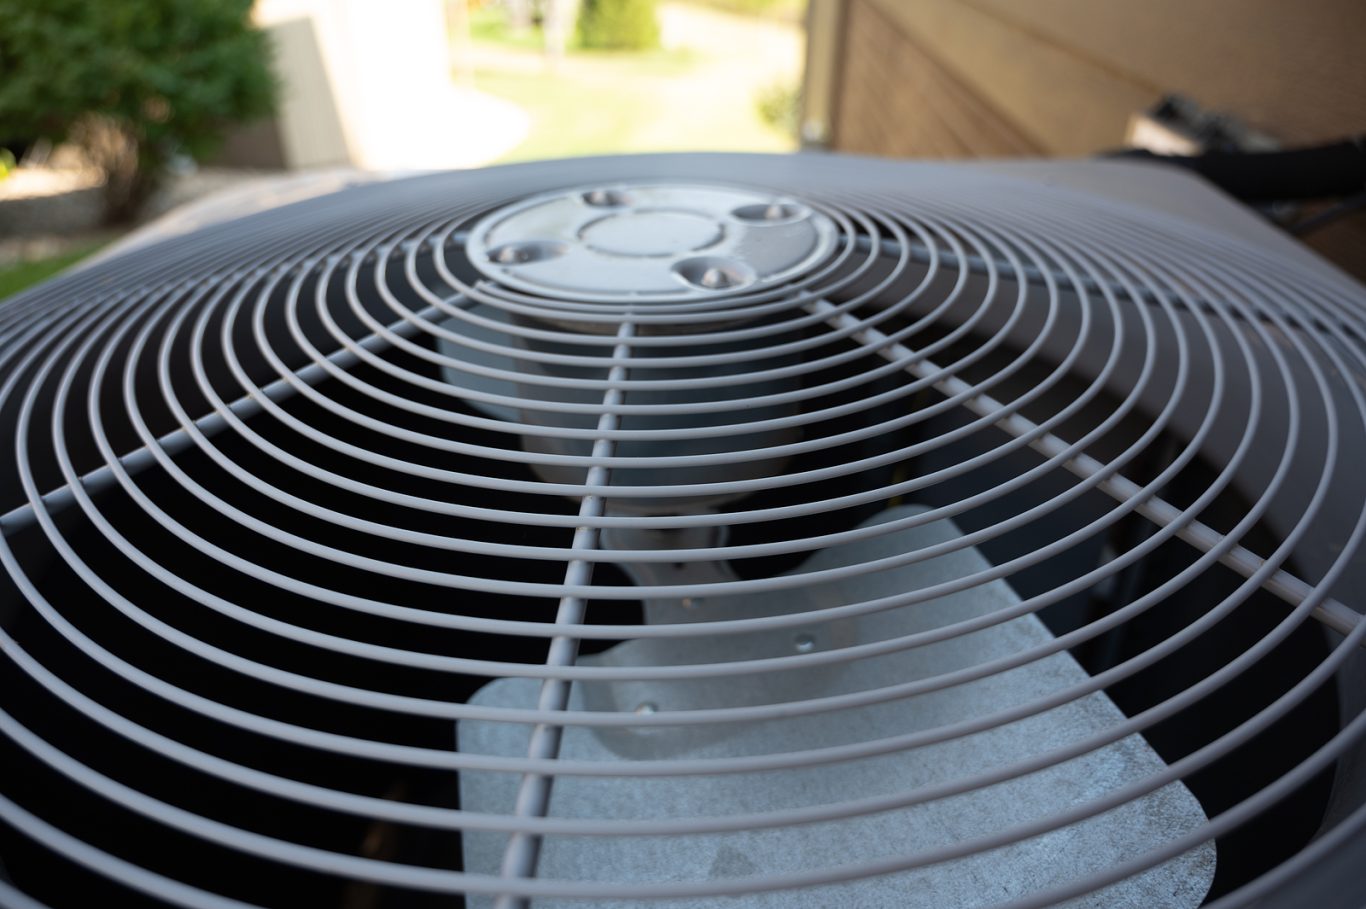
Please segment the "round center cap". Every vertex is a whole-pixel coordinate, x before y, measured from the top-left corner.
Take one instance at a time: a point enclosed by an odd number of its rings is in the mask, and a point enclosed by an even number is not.
[[[587,246],[599,252],[617,256],[639,257],[670,256],[698,250],[714,244],[722,238],[725,230],[716,219],[705,215],[681,211],[637,209],[596,219],[580,229],[580,237]]]
[[[802,277],[833,254],[842,233],[832,219],[801,200],[764,190],[706,184],[641,182],[571,187],[532,196],[490,212],[471,227],[463,248],[469,262],[498,288],[574,303],[639,305],[643,303],[684,304],[715,298],[720,300],[779,287]]]

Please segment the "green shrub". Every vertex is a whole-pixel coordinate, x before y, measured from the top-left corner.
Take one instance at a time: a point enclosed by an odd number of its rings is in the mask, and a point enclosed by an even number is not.
[[[768,86],[758,92],[756,99],[756,106],[761,120],[780,132],[793,138],[798,138],[802,97],[800,84],[776,83]]]
[[[215,148],[231,125],[269,114],[277,90],[269,68],[267,38],[249,25],[250,0],[0,0],[0,135],[76,141],[104,173],[106,214],[111,221],[130,220],[157,188],[176,154],[202,158]]]
[[[577,41],[584,49],[641,50],[657,47],[659,42],[659,27],[654,0],[582,0],[577,23]]]

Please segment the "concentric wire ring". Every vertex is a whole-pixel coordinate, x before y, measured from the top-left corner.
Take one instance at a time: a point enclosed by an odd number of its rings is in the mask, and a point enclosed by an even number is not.
[[[1104,891],[1249,827],[1352,754],[1366,721],[1347,704],[1268,782],[1220,802],[1197,787],[1201,774],[1260,759],[1265,733],[1305,719],[1356,667],[1365,634],[1351,598],[1366,495],[1350,454],[1366,443],[1359,290],[1205,227],[1150,210],[973,169],[905,166],[678,157],[532,166],[361,187],[120,255],[5,304],[0,416],[14,437],[0,555],[11,587],[0,612],[7,689],[0,710],[7,757],[22,772],[0,793],[0,858],[20,889],[61,902],[60,886],[25,877],[6,849],[90,869],[95,879],[181,906],[274,905],[271,896],[371,882],[397,891],[598,903],[814,889],[994,855],[1189,785],[1204,809],[1199,822],[1104,868],[1084,864],[991,905],[1038,906]],[[740,184],[804,203],[835,225],[841,239],[827,260],[784,287],[637,306],[550,298],[492,283],[467,260],[462,239],[488,214],[539,191],[663,179]],[[593,855],[594,843],[667,836],[691,842],[879,818],[1081,765],[1141,733],[1162,765],[1001,827],[894,851],[872,839],[839,843],[820,864],[625,878],[608,860],[561,877],[537,868],[536,853]],[[913,761],[1060,716],[1100,696],[1124,708],[1099,727],[1056,727],[1044,746],[957,769],[937,766],[919,786],[800,792],[782,804],[636,811],[628,781],[854,779],[871,760]],[[958,697],[1075,657],[1086,672],[922,727],[876,728],[840,720]],[[1226,709],[1252,672],[1294,653],[1298,669],[1212,734],[1173,742],[1161,730]],[[1269,873],[1215,878],[1215,904],[1244,905],[1317,856],[1304,840]],[[502,780],[531,795],[493,811],[450,797],[455,778]],[[880,637],[867,631],[902,616],[1005,591],[1015,598]],[[651,735],[739,741],[749,727],[775,730],[770,747],[650,749]],[[204,864],[167,861],[108,832],[123,817]],[[858,688],[837,681],[867,665],[930,668]],[[1363,810],[1344,787],[1313,816],[1359,825]],[[456,835],[436,856],[407,852],[398,829]],[[596,794],[592,814],[557,812],[551,783]],[[1051,631],[1001,651],[972,648],[1031,621]],[[631,760],[572,749],[614,735],[645,748]],[[502,869],[474,863],[473,836],[509,841]],[[43,817],[51,798],[98,805],[89,821]],[[216,862],[263,871],[261,888],[217,874]],[[649,690],[654,700],[626,705],[591,693]],[[479,749],[505,734],[522,735],[520,754]],[[780,729],[838,731],[790,747]]]

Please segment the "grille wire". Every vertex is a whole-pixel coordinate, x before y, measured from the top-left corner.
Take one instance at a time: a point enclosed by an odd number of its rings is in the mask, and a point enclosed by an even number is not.
[[[8,484],[23,495],[2,518],[1,558],[25,615],[119,681],[224,729],[379,765],[520,775],[519,810],[497,815],[362,794],[212,754],[107,702],[0,622],[0,647],[13,668],[65,710],[206,779],[339,815],[448,831],[498,831],[511,839],[501,876],[397,862],[296,841],[194,812],[63,750],[0,699],[0,733],[72,785],[187,838],[330,876],[437,893],[636,900],[731,895],[830,884],[975,855],[1082,821],[1218,764],[1330,682],[1366,639],[1358,612],[1333,598],[1363,535],[1362,485],[1344,479],[1366,431],[1362,370],[1360,296],[1186,221],[956,169],[881,193],[848,191],[833,171],[777,186],[756,167],[746,183],[796,193],[838,224],[844,240],[831,260],[788,288],[646,307],[546,299],[473,278],[461,255],[471,222],[522,195],[595,177],[585,164],[575,174],[549,168],[423,178],[302,204],[114,258],[11,301],[5,308],[1,412],[16,439]],[[1012,780],[1145,731],[1211,697],[1314,619],[1335,633],[1322,661],[1255,714],[1146,779],[1133,780],[1071,810],[933,850],[707,880],[613,881],[609,867],[572,881],[535,876],[537,844],[551,837],[683,836],[816,823],[888,811]],[[1285,601],[1284,617],[1258,641],[1193,684],[1100,734],[940,784],[853,801],[695,817],[555,817],[548,809],[554,779],[775,773],[905,752],[1018,722],[1136,676],[1233,617],[1259,589]],[[562,729],[725,727],[834,712],[947,690],[1083,645],[1146,614],[1219,565],[1241,576],[1234,590],[1188,626],[1072,688],[935,729],[791,752],[602,763],[559,757]],[[1043,645],[957,671],[876,689],[766,704],[642,712],[568,709],[572,683],[728,679],[846,664],[973,634],[1102,586],[1175,539],[1199,554],[1166,582]],[[914,605],[1018,575],[1136,517],[1153,525],[1141,543],[1004,611],[901,638],[740,661],[642,666],[577,665],[581,643],[767,634]],[[1097,518],[976,574],[888,598],[774,616],[649,625],[616,619],[619,606],[641,600],[743,596],[830,584],[1029,534],[1040,520],[1096,495],[1111,503]],[[163,674],[107,630],[114,616],[202,664],[299,696],[411,719],[508,723],[535,729],[527,756],[510,758],[366,737],[219,700]],[[797,556],[999,506],[1066,472],[1066,489],[936,547],[826,571],[751,575],[705,584],[622,585],[595,581],[595,564],[700,564]],[[289,618],[263,601],[230,597],[139,541],[143,524],[282,599],[436,634],[495,635],[541,645],[545,660],[527,661],[395,646]],[[1040,906],[1090,893],[1233,831],[1341,759],[1366,726],[1357,714],[1288,773],[1158,850],[999,905]],[[64,832],[3,789],[0,819],[26,837],[107,878],[179,906],[247,905]],[[368,664],[423,674],[540,680],[536,709],[489,707],[366,684]],[[130,593],[130,571],[195,609],[348,666],[314,676],[267,647],[239,653]],[[985,489],[903,519],[857,527],[839,516],[1019,462],[1033,465]],[[1240,432],[1206,488],[1186,505],[1162,496],[1219,433],[1233,386],[1247,390]],[[602,531],[726,527],[731,539],[686,549],[603,549]],[[1355,516],[1311,581],[1288,567],[1330,505]],[[252,555],[254,541],[396,587],[387,599]],[[633,483],[638,470],[682,471],[781,458],[790,466],[753,479]],[[1201,516],[1232,489],[1254,453],[1270,466],[1262,492],[1231,526]],[[1213,903],[1244,906],[1363,820],[1358,808],[1313,847]],[[1315,478],[1269,552],[1244,543],[1309,463]],[[969,441],[981,446],[949,466],[847,491],[838,485]],[[1180,408],[1203,414],[1169,461],[1144,481],[1129,476],[1175,426]],[[38,539],[83,591],[62,603],[28,549]],[[458,557],[461,570],[366,552],[366,539]],[[713,453],[632,455],[624,446],[733,440]],[[528,436],[591,445],[591,454],[550,454],[519,443]],[[447,593],[447,609],[412,606],[401,594],[417,585]],[[1132,387],[1118,396],[1110,385],[1131,349],[1142,352]],[[524,599],[556,603],[554,621],[516,617]],[[795,432],[796,441],[749,449],[745,440],[765,431]],[[504,572],[511,559],[546,564],[528,579]],[[679,403],[632,403],[632,395],[677,392]],[[298,490],[276,484],[279,467],[309,478]],[[1144,430],[1115,444],[1124,423],[1142,413]],[[1256,452],[1270,422],[1284,448]],[[699,496],[730,498],[720,509],[688,509]],[[1078,383],[1080,361],[1100,351],[1098,369]],[[948,414],[964,421],[938,434],[922,434]],[[263,501],[295,516],[277,524]],[[484,597],[500,609],[464,608]]]

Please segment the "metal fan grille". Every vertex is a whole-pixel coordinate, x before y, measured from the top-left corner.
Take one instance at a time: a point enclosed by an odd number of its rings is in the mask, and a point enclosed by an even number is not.
[[[1325,688],[1357,657],[1366,629],[1343,597],[1363,533],[1363,485],[1352,455],[1366,445],[1359,291],[1179,218],[965,167],[875,169],[868,162],[670,158],[516,168],[364,188],[210,229],[111,260],[6,305],[0,414],[16,443],[4,469],[12,495],[0,550],[12,590],[0,612],[6,678],[41,702],[44,716],[0,696],[0,733],[60,791],[163,832],[210,866],[229,853],[314,876],[429,893],[596,901],[715,897],[828,885],[981,855],[1066,828],[1218,767]],[[626,179],[716,178],[801,202],[837,226],[830,256],[781,284],[668,301],[560,299],[487,281],[463,254],[469,230],[485,216],[532,194]],[[536,875],[537,852],[551,839],[692,836],[864,817],[1042,772],[1194,711],[1316,622],[1332,630],[1318,660],[1247,716],[1150,774],[1020,825],[906,854],[835,855],[819,866],[625,882],[604,866],[572,879]],[[796,771],[902,752],[1007,726],[1136,678],[1243,619],[1262,590],[1285,605],[1257,638],[1122,723],[934,786],[794,809],[648,817],[556,816],[551,808],[555,780],[655,778]],[[925,732],[867,736],[838,746],[705,758],[597,762],[560,756],[564,729],[714,729],[791,720],[943,691],[1090,645],[1221,571],[1238,578],[1199,615],[1079,683]],[[575,684],[680,683],[819,670],[954,640],[1104,589],[1113,604],[1046,642],[950,674],[832,696],[683,710],[662,702],[609,711],[571,707]],[[108,880],[180,906],[218,906],[259,896],[182,861],[165,865],[107,830],[70,831],[25,791],[2,788],[0,817],[11,830]],[[1145,853],[998,901],[1021,908],[1085,897],[1232,833],[1335,766],[1366,726],[1349,705],[1340,726],[1269,783]],[[994,545],[1003,554],[946,584],[808,611],[642,625],[631,612],[641,600],[684,604],[826,588],[949,554]],[[811,624],[885,612],[1030,573],[1050,573],[1012,608],[896,638],[828,646],[792,636]],[[509,840],[499,875],[391,858],[361,842],[329,840],[329,819],[362,823],[373,839],[398,828],[500,834]],[[796,641],[781,656],[664,665],[579,661],[582,647],[744,636]],[[492,772],[520,781],[515,811],[479,814],[418,790],[373,791],[352,780],[391,778],[396,767],[421,777]],[[804,558],[953,519],[962,536],[921,549],[808,571]],[[1213,903],[1245,905],[1359,828],[1366,814],[1352,806],[1311,845]],[[451,748],[451,723],[502,723],[529,730],[529,751],[517,758]],[[59,720],[170,767],[164,780],[123,771],[55,725]],[[1132,565],[1184,546],[1193,559],[1159,583],[1123,593]],[[493,679],[536,680],[534,707],[482,705],[472,692]],[[1147,528],[1133,543],[1077,570],[1067,556],[1134,524]],[[1182,502],[1167,492],[1204,465],[1206,486]],[[866,517],[903,501],[930,504],[879,523]],[[1216,505],[1238,491],[1246,512],[1215,518]],[[262,816],[234,817],[236,799],[271,805]],[[235,739],[274,744],[240,754]]]

